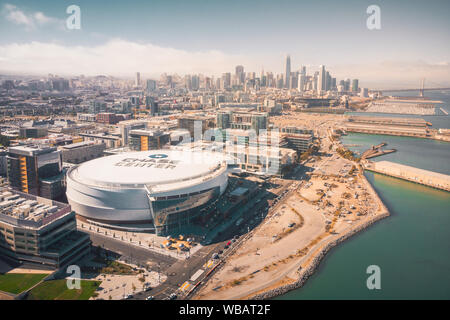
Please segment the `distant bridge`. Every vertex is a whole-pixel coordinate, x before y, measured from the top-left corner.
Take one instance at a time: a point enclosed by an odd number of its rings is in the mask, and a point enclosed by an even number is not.
[[[368,91],[375,92],[400,92],[421,91],[433,91],[446,90],[450,90],[450,87],[442,88],[420,88],[410,89],[412,88],[406,89],[378,89],[380,90],[374,89]]]
[[[388,89],[374,90],[370,90],[368,91],[375,92],[379,92],[382,94],[386,92],[411,92],[418,91],[420,97],[424,97],[424,91],[436,91],[450,90],[450,88],[448,87],[425,88],[425,79],[424,77],[421,81],[421,86],[420,88],[416,88],[410,89],[412,88],[402,89]],[[434,85],[439,85],[441,84],[434,83]]]

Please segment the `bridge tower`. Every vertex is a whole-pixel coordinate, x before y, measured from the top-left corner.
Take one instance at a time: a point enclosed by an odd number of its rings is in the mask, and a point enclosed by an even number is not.
[[[420,93],[419,96],[423,98],[424,96],[424,92],[425,78],[422,78],[421,83]]]

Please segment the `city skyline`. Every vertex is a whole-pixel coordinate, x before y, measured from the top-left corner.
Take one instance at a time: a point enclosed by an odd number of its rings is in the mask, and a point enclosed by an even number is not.
[[[363,86],[414,86],[424,77],[435,83],[448,83],[450,72],[450,51],[446,33],[450,23],[445,17],[443,7],[449,7],[448,3],[440,1],[425,5],[418,2],[408,2],[408,6],[402,6],[400,2],[380,3],[382,30],[368,30],[366,26],[368,1],[351,1],[341,5],[328,1],[320,1],[315,4],[282,1],[276,6],[268,2],[221,3],[200,1],[172,4],[156,1],[152,2],[134,1],[133,5],[113,1],[106,8],[100,4],[80,0],[81,16],[81,30],[65,30],[66,8],[72,3],[63,0],[54,5],[49,1],[34,3],[30,1],[4,1],[1,5],[0,35],[0,73],[5,74],[19,74],[42,75],[53,73],[61,75],[100,74],[132,78],[138,69],[144,78],[155,77],[163,73],[220,75],[224,72],[231,72],[236,65],[244,65],[247,70],[258,72],[263,68],[276,74],[285,72],[285,55],[291,55],[291,70],[296,71],[303,65],[311,69],[323,64],[338,78],[360,78]],[[221,12],[220,16],[203,15],[204,12]],[[336,21],[337,27],[326,21]]]

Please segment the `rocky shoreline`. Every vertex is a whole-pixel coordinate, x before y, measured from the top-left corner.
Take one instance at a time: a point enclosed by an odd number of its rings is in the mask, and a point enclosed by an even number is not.
[[[382,213],[363,223],[336,239],[330,242],[324,247],[320,251],[314,258],[307,268],[298,270],[299,276],[298,280],[293,283],[276,288],[250,297],[250,299],[257,300],[269,299],[286,293],[292,290],[302,287],[306,281],[314,272],[320,263],[320,262],[331,249],[340,243],[352,236],[365,229],[374,223],[389,216],[390,214],[388,210],[371,184],[366,180],[364,176],[362,176],[364,183],[367,187],[375,196],[380,205]]]
[[[387,209],[385,212],[376,216],[355,228],[345,234],[334,240],[330,242],[324,247],[321,250],[316,256],[308,267],[300,271],[300,275],[298,280],[294,283],[276,288],[263,293],[257,294],[249,298],[252,300],[258,300],[269,299],[286,293],[292,290],[302,287],[308,278],[313,274],[315,270],[318,266],[320,262],[324,257],[330,249],[342,242],[348,238],[365,229],[372,224],[390,215]]]

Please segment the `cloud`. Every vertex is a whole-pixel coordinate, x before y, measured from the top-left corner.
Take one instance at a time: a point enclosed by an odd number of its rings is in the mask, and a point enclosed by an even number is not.
[[[404,61],[397,61],[387,60],[367,65],[358,64],[350,65],[340,65],[330,68],[331,72],[346,78],[356,78],[360,79],[360,83],[364,86],[381,89],[385,88],[397,88],[420,87],[421,79],[426,78],[426,86],[433,87],[443,86],[444,87],[450,86],[450,63],[441,61],[437,62],[427,62],[422,60]]]
[[[2,15],[9,21],[15,24],[25,26],[26,30],[31,30],[35,29],[40,26],[49,25],[57,25],[60,27],[64,25],[64,21],[60,19],[55,18],[46,16],[45,14],[41,12],[27,13],[15,6],[11,4],[4,4],[2,11]]]
[[[263,62],[277,61],[278,56],[244,55],[228,54],[218,50],[198,51],[190,51],[158,46],[151,43],[141,43],[117,39],[113,39],[94,46],[71,45],[43,42],[15,43],[0,45],[0,72],[14,74],[45,75],[49,73],[69,76],[82,74],[89,75],[107,75],[123,77],[132,77],[137,70],[145,77],[156,77],[163,73],[191,74],[200,73],[219,76],[224,72],[233,72],[235,65],[244,65],[246,71],[256,71],[260,69]],[[362,87],[377,88],[406,87],[418,87],[422,78],[426,78],[426,85],[437,86],[432,82],[450,86],[450,62],[440,61],[432,63],[418,60],[419,61],[390,61],[374,62],[369,64],[337,65],[326,66],[330,73],[339,80],[346,78],[358,78]],[[264,67],[264,70],[276,73],[283,71]],[[307,68],[308,74],[313,74],[315,68]]]
[[[62,75],[76,75],[80,74],[93,75],[103,74],[117,76],[129,76],[138,70],[144,75],[158,75],[165,72],[184,74],[193,73],[218,74],[231,70],[243,60],[242,56],[226,54],[216,50],[191,52],[172,48],[161,47],[148,43],[137,43],[118,39],[114,39],[96,46],[69,46],[53,43],[35,42],[0,45],[0,72],[36,74],[56,73]]]

